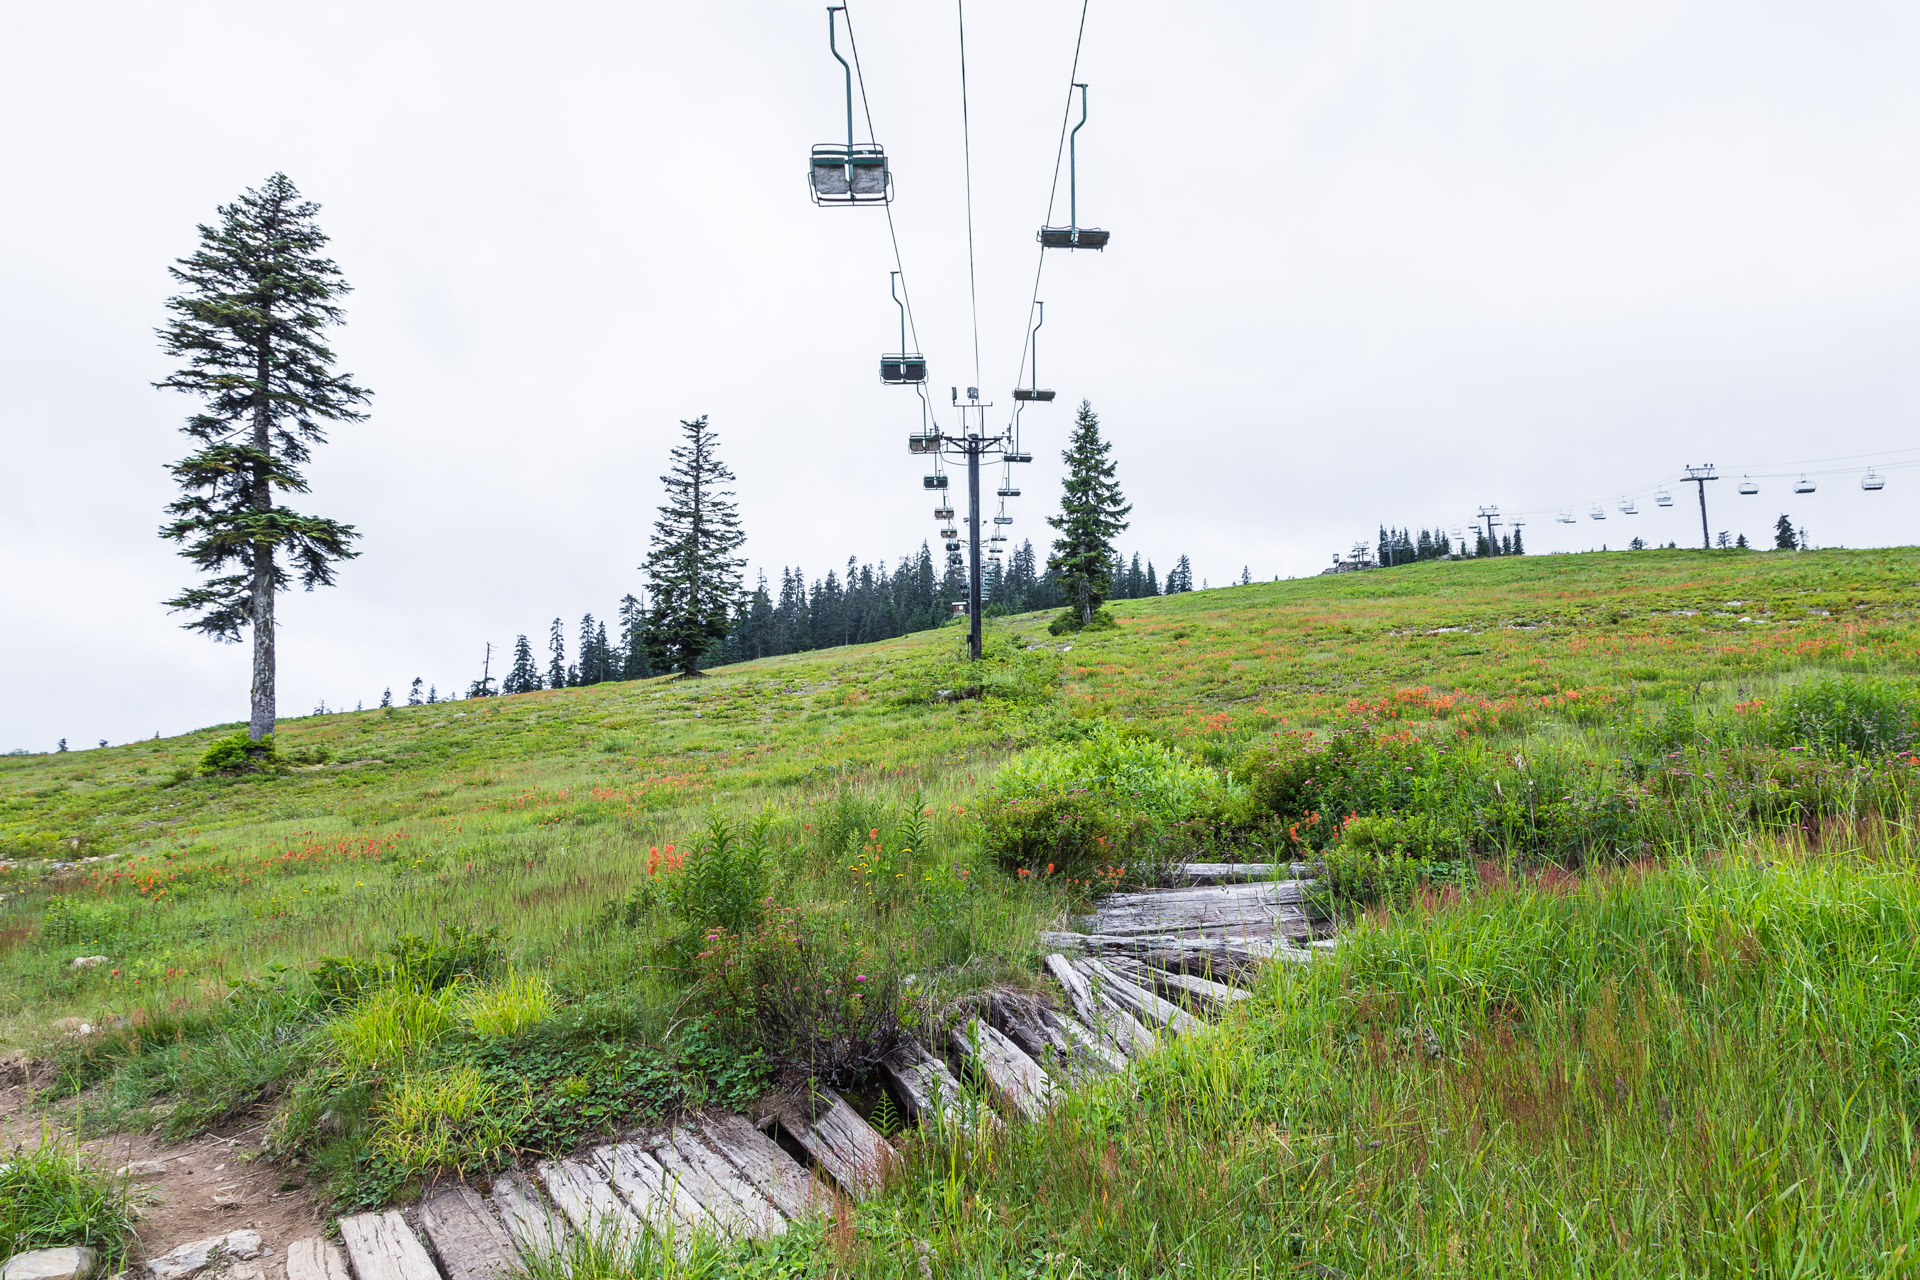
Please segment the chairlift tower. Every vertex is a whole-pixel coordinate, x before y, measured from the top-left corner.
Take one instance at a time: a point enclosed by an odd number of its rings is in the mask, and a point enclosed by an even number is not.
[[[952,389],[953,405],[960,411],[961,425],[959,435],[949,435],[936,430],[910,439],[910,449],[916,453],[928,453],[966,463],[968,482],[968,576],[969,650],[971,660],[980,660],[982,650],[981,459],[998,454],[1007,462],[1031,462],[1031,455],[1019,451],[1013,429],[989,436],[985,429],[985,415],[992,403],[980,401],[978,388],[969,387],[964,402],[957,387]]]
[[[1696,483],[1700,511],[1703,543],[1703,549],[1712,550],[1704,491],[1704,483],[1718,479],[1712,463],[1696,466],[1686,464],[1684,482]]]
[[[1477,513],[1477,518],[1485,522],[1489,557],[1497,556],[1499,552],[1493,530],[1504,523],[1499,516],[1499,510],[1497,506],[1482,506]]]

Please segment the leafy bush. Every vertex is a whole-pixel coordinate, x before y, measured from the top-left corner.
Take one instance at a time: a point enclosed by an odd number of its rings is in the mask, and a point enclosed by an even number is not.
[[[30,1150],[20,1146],[0,1157],[0,1258],[33,1249],[85,1244],[101,1252],[109,1270],[117,1270],[136,1219],[125,1181],[83,1162],[77,1151],[43,1131],[40,1145]]]
[[[1048,629],[1051,635],[1058,636],[1086,631],[1093,632],[1118,630],[1118,622],[1112,613],[1104,608],[1095,609],[1090,618],[1083,624],[1079,609],[1069,608],[1050,621]]]
[[[1182,751],[1103,723],[1079,741],[1035,748],[1018,754],[1001,769],[995,786],[1003,796],[1027,798],[1065,794],[1077,791],[1099,793],[1130,810],[1162,818],[1177,819],[1218,808],[1236,794],[1239,789],[1219,772],[1202,765]]]
[[[1337,903],[1358,905],[1405,904],[1422,881],[1456,868],[1462,845],[1461,835],[1431,816],[1352,815],[1343,822],[1338,840],[1323,852],[1323,869],[1316,877],[1310,906],[1329,914]]]
[[[1775,703],[1762,709],[1761,726],[1766,742],[1779,747],[1800,747],[1825,756],[1868,756],[1892,754],[1912,750],[1920,736],[1920,699],[1886,681],[1825,677],[1791,686]]]
[[[816,1079],[831,1085],[848,1085],[871,1073],[899,1042],[903,1025],[896,964],[849,924],[817,921],[789,908],[772,914],[760,926],[741,934],[712,929],[698,958],[701,988],[723,1033],[738,1044],[757,1046],[770,1064],[797,1078]]]
[[[235,735],[215,740],[201,756],[197,769],[198,775],[239,775],[280,772],[286,767],[286,762],[279,752],[270,732],[255,742],[244,731]]]
[[[743,836],[736,833],[731,822],[716,813],[709,817],[706,829],[695,840],[682,869],[666,883],[663,892],[669,908],[685,923],[689,937],[714,929],[737,932],[753,929],[764,916],[771,880],[773,815],[764,813],[749,823]]]

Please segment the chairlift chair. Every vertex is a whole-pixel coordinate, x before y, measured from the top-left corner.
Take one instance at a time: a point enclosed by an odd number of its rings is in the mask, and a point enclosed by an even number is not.
[[[1005,461],[1012,463],[1032,463],[1032,457],[1031,452],[1017,451],[1009,451],[1005,456]]]
[[[945,547],[947,551],[956,553],[961,549],[961,544],[956,540],[950,540],[945,543]]]
[[[1739,494],[1751,496],[1759,492],[1759,486],[1748,476],[1744,476],[1742,481],[1737,490]]]
[[[1038,319],[1030,333],[1030,345],[1032,358],[1030,369],[1030,383],[1028,387],[1014,389],[1013,398],[1017,401],[1031,401],[1049,402],[1053,400],[1055,395],[1054,390],[1037,388],[1037,331],[1044,323],[1044,301],[1036,300]]]
[[[811,151],[809,172],[810,194],[816,205],[864,205],[889,203],[892,195],[891,179],[884,148],[877,143],[855,144],[853,129],[853,79],[851,67],[836,49],[834,14],[845,6],[828,6],[830,51],[843,67],[846,83],[847,143],[817,144]]]
[[[941,538],[949,540],[956,539],[958,535],[957,527],[951,525],[943,527],[938,531]]]
[[[1884,489],[1886,481],[1883,475],[1871,469],[1861,477],[1860,486],[1864,491],[1878,491]]]
[[[1108,231],[1078,226],[1077,218],[1077,158],[1075,146],[1077,134],[1087,121],[1087,84],[1075,83],[1072,87],[1080,89],[1082,104],[1082,117],[1069,136],[1070,212],[1069,225],[1065,227],[1042,227],[1037,234],[1038,241],[1046,248],[1087,249],[1103,250],[1109,239]]]
[[[1591,519],[1598,521],[1604,521],[1607,517],[1604,507],[1596,503],[1591,509],[1589,513]]]
[[[997,490],[997,496],[1001,498],[1017,498],[1021,495],[1018,487],[1003,486]]]
[[[1571,509],[1561,509],[1557,516],[1557,520],[1561,523],[1574,524],[1577,520]]]
[[[927,379],[927,362],[920,353],[907,353],[907,318],[904,303],[897,288],[900,271],[889,272],[890,293],[900,313],[900,351],[882,355],[880,363],[880,371],[883,383],[907,385],[924,383]]]
[[[909,448],[911,453],[918,454],[938,453],[943,436],[937,431],[929,433],[914,433],[909,435]]]
[[[950,523],[954,518],[955,514],[954,509],[948,506],[943,506],[935,509],[933,514],[935,519]]]
[[[1673,498],[1671,493],[1663,488],[1657,491],[1655,499],[1657,507],[1668,508],[1673,507]]]
[[[993,518],[993,524],[1000,526],[1012,525],[1014,518],[1003,515],[998,515]]]
[[[1794,487],[1794,493],[1799,494],[1809,494],[1816,491],[1816,485],[1804,472]]]
[[[926,475],[923,479],[924,489],[945,491],[948,487],[948,477],[943,474]]]
[[[1633,515],[1637,514],[1637,505],[1630,499],[1623,499],[1619,504],[1619,510],[1624,515]]]

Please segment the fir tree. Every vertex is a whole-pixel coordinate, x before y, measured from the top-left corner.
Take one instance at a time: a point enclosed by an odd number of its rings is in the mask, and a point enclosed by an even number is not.
[[[423,701],[421,690],[423,682],[421,677],[417,676],[412,680],[407,700],[408,706],[421,705]]]
[[[630,680],[643,678],[650,674],[644,643],[645,615],[639,599],[630,593],[622,597],[619,608],[620,648],[618,659],[619,679]]]
[[[380,708],[389,710],[392,706],[392,695],[390,686],[383,689],[383,693],[381,697]]]
[[[63,737],[58,742],[56,749],[57,753],[66,753],[69,749],[67,743],[67,739]]]
[[[650,604],[646,633],[649,652],[658,666],[676,668],[683,677],[697,676],[700,657],[727,636],[734,623],[744,562],[734,556],[745,539],[730,488],[735,477],[717,455],[717,439],[704,416],[681,423],[686,442],[671,451],[672,467],[661,479],[667,496],[659,510],[646,566]]]
[[[1511,548],[1511,555],[1525,555],[1522,530],[1517,527],[1512,531]]]
[[[491,646],[489,641],[485,649],[482,676],[471,683],[467,694],[468,698],[493,697],[496,693],[494,679],[490,676]]]
[[[568,665],[565,660],[565,649],[564,636],[561,618],[555,617],[551,622],[549,647],[551,656],[547,676],[547,687],[556,689],[568,687]]]
[[[1775,550],[1795,550],[1798,546],[1798,536],[1787,514],[1782,513],[1775,524]]]
[[[1250,585],[1252,581],[1250,570],[1248,566],[1243,565],[1243,571],[1240,580],[1240,585]]]
[[[511,665],[508,673],[502,682],[501,691],[503,695],[512,695],[536,691],[542,688],[542,678],[533,656],[528,638],[523,634],[516,638]]]
[[[437,692],[437,686],[430,685],[426,699],[426,703],[430,705],[438,703]]]
[[[1081,401],[1069,443],[1062,456],[1068,470],[1062,485],[1061,515],[1047,519],[1050,526],[1059,532],[1047,567],[1058,575],[1070,603],[1084,626],[1105,599],[1110,588],[1109,568],[1115,555],[1110,540],[1129,526],[1124,518],[1132,511],[1115,479],[1116,465],[1109,460],[1110,444],[1101,438],[1098,419],[1087,400]]]
[[[1749,549],[1749,544],[1743,532],[1737,535],[1735,541],[1735,547],[1742,550]]]
[[[605,677],[603,656],[599,650],[596,635],[596,622],[590,612],[581,618],[579,638],[579,669],[578,684],[589,685],[600,683]]]
[[[1189,558],[1183,553],[1178,558],[1174,567],[1167,576],[1165,590],[1167,595],[1191,592],[1193,588],[1191,567]]]
[[[1149,561],[1147,565],[1145,582],[1146,586],[1146,595],[1151,597],[1160,595],[1160,589],[1153,564]]]
[[[184,290],[166,302],[174,317],[159,333],[164,351],[188,363],[155,386],[183,391],[204,400],[183,429],[200,447],[170,468],[181,491],[160,534],[181,544],[180,554],[210,577],[166,602],[170,610],[198,615],[184,626],[235,643],[249,627],[253,643],[248,737],[255,742],[273,731],[276,717],[275,596],[288,587],[294,569],[306,590],[333,583],[333,564],[355,556],[356,530],[336,520],[300,514],[276,502],[276,493],[305,493],[310,447],[325,442],[322,422],[359,422],[370,393],[333,369],[334,354],[321,340],[324,330],[345,318],[334,300],[350,291],[336,264],[321,253],[328,240],[314,221],[320,207],[304,200],[286,175],[278,173],[218,211],[218,226],[199,226],[200,248],[168,269]]]

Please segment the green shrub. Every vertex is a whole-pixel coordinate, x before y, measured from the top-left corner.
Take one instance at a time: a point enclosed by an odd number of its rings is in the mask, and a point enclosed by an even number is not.
[[[686,926],[689,942],[698,934],[716,929],[737,933],[754,928],[764,916],[771,883],[773,815],[765,812],[748,824],[743,835],[735,831],[733,824],[716,812],[709,817],[706,828],[694,841],[681,870],[666,882],[663,894],[670,909]]]
[[[286,767],[286,762],[279,752],[270,732],[255,742],[244,731],[236,735],[215,740],[201,756],[197,769],[199,775],[220,775],[233,776],[280,772]]]
[[[814,920],[791,908],[772,913],[753,930],[738,934],[715,928],[707,933],[698,959],[700,988],[724,1034],[737,1044],[758,1047],[770,1064],[795,1079],[812,1079],[842,1087],[870,1075],[899,1042],[903,1024],[896,962],[848,923]]]
[[[108,1270],[117,1270],[134,1226],[135,1214],[125,1181],[83,1162],[77,1151],[43,1131],[40,1144],[31,1150],[23,1146],[0,1154],[0,1258],[33,1249],[78,1245],[91,1246],[102,1253]]]
[[[1887,682],[1869,679],[1823,677],[1791,686],[1781,697],[1761,710],[1760,723],[1766,741],[1778,747],[1799,747],[1826,756],[1876,756],[1911,751],[1920,739],[1920,698]]]
[[[1324,851],[1309,905],[1326,915],[1338,905],[1401,905],[1409,901],[1418,885],[1437,874],[1457,873],[1463,844],[1459,833],[1429,815],[1351,815],[1343,822],[1338,840]]]
[[[1069,608],[1050,621],[1048,629],[1050,634],[1056,636],[1078,633],[1084,631],[1094,632],[1118,630],[1118,622],[1112,613],[1104,608],[1095,609],[1089,619],[1083,623],[1078,608]]]

